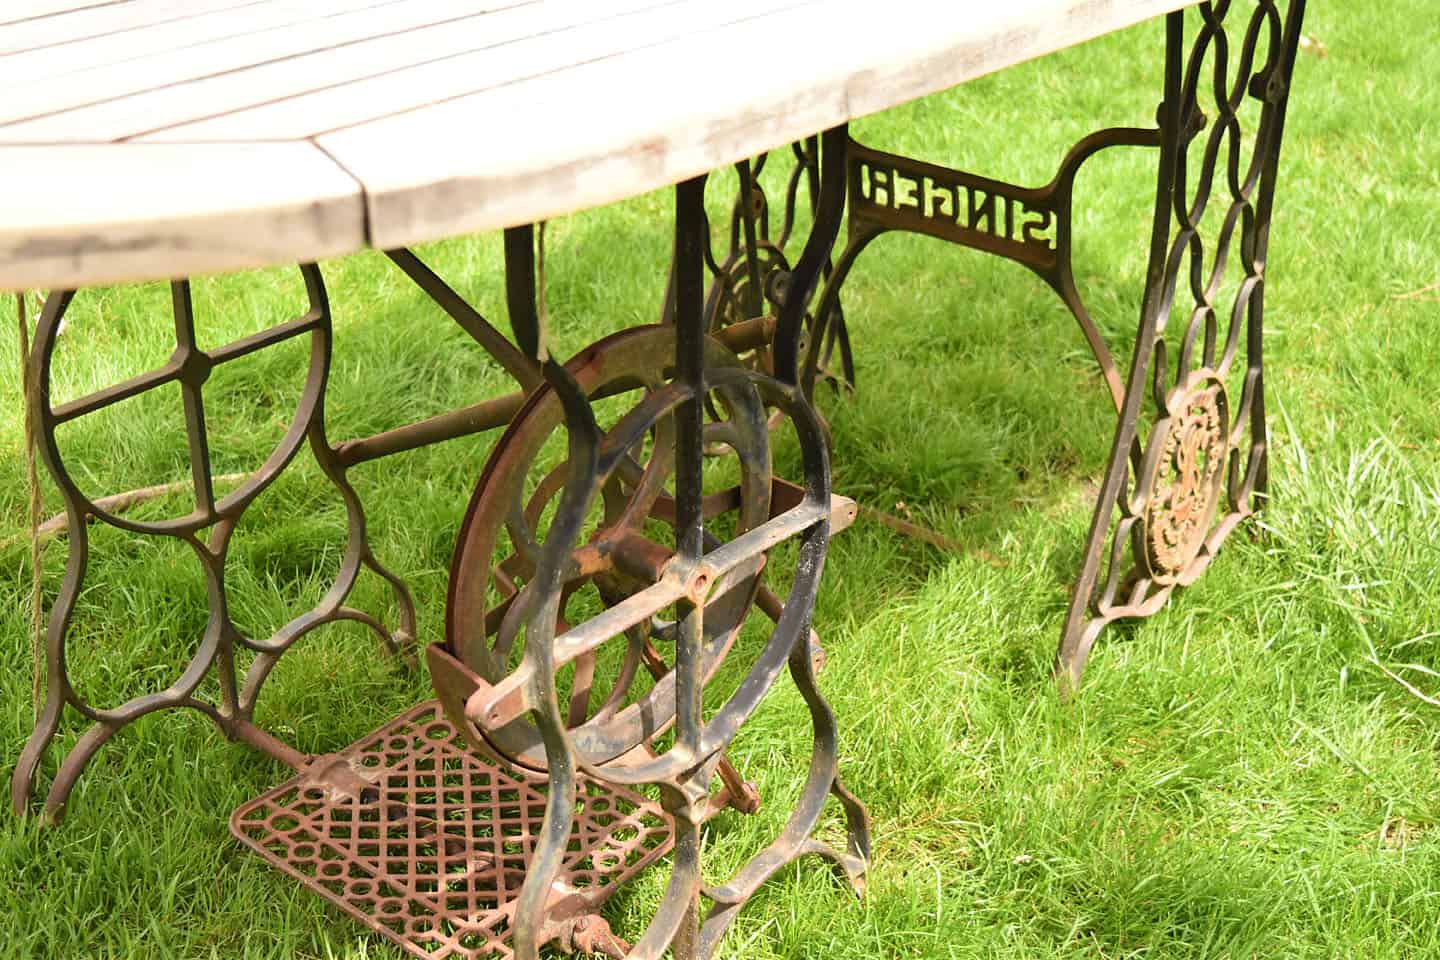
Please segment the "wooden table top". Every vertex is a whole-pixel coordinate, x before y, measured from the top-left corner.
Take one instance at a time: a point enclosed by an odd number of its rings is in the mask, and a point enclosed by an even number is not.
[[[1195,0],[294,0],[8,0],[0,11],[0,289],[53,288],[214,272],[306,260],[531,222],[660,188],[828,128],[1187,5]]]

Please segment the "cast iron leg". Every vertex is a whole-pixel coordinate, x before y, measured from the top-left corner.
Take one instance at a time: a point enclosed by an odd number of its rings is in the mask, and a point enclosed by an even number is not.
[[[18,815],[34,794],[40,761],[57,733],[67,706],[91,724],[64,758],[47,792],[44,811],[52,821],[60,818],[74,784],[96,751],[126,724],[155,711],[188,706],[209,716],[229,738],[245,741],[292,765],[303,762],[304,756],[252,724],[255,699],[276,658],[298,638],[323,623],[352,620],[368,625],[392,650],[407,652],[415,634],[414,608],[405,586],[376,560],[366,538],[364,513],[324,437],[324,396],[331,354],[331,324],[328,300],[319,271],[313,264],[301,266],[310,308],[294,320],[209,351],[197,346],[189,281],[179,280],[171,284],[176,349],[165,365],[68,403],[54,404],[51,398],[51,361],[60,325],[75,293],[63,290],[47,297],[30,359],[33,391],[29,399],[39,453],[65,503],[69,552],[65,577],[49,620],[46,645],[48,686],[43,712],[19,759],[11,781],[12,804]],[[134,533],[175,538],[193,548],[207,586],[209,619],[195,653],[171,687],[107,709],[93,706],[76,691],[67,669],[67,635],[88,568],[91,519]],[[345,501],[349,529],[345,554],[335,584],[316,607],[293,620],[266,641],[245,637],[230,619],[225,582],[225,567],[231,535],[248,506],[290,463],[306,439]],[[71,473],[56,434],[59,427],[131,397],[175,383],[183,396],[194,508],[185,514],[158,522],[129,519],[83,492]],[[204,399],[205,384],[214,368],[275,344],[303,336],[311,343],[307,379],[289,428],[264,464],[229,492],[219,491],[212,468]],[[399,625],[392,631],[368,614],[343,604],[361,570],[367,567],[391,583],[399,613]],[[235,653],[244,646],[257,654],[243,685],[236,672]],[[196,692],[212,670],[219,680],[218,703],[199,698]]]
[[[368,626],[390,650],[413,660],[416,629],[415,607],[407,585],[379,561],[370,545],[365,511],[347,472],[356,465],[437,442],[504,427],[523,403],[525,392],[542,382],[538,365],[521,353],[410,250],[387,251],[391,259],[517,382],[516,392],[370,436],[334,443],[327,436],[324,403],[333,339],[328,295],[315,265],[301,265],[310,308],[297,319],[207,352],[197,347],[189,281],[171,284],[177,349],[166,365],[69,403],[54,405],[50,398],[51,359],[62,320],[76,293],[59,291],[47,298],[30,359],[33,410],[39,455],[65,500],[69,554],[65,577],[50,617],[46,643],[48,684],[45,707],[11,777],[12,804],[18,815],[35,792],[40,762],[58,732],[67,705],[92,724],[62,762],[48,790],[44,811],[52,821],[59,819],[75,782],[100,746],[131,721],[156,710],[189,707],[209,715],[226,735],[263,751],[296,768],[310,760],[252,723],[259,692],[280,658],[300,637],[325,624],[348,620]],[[131,532],[182,539],[194,549],[209,590],[210,620],[197,651],[172,687],[107,710],[92,706],[74,689],[66,663],[66,641],[75,604],[85,582],[89,557],[88,524],[94,519]],[[231,621],[224,574],[229,541],[246,508],[289,464],[306,441],[319,466],[341,495],[347,518],[347,535],[338,577],[318,604],[266,638],[245,637]],[[184,516],[154,523],[125,518],[106,498],[90,498],[73,480],[56,433],[59,427],[125,399],[177,383],[184,398],[194,509]],[[306,383],[290,428],[266,462],[231,492],[218,491],[211,467],[203,388],[214,367],[287,340],[308,336],[311,349]],[[391,629],[369,614],[346,605],[346,600],[364,569],[388,582],[397,608],[398,623]],[[212,670],[221,683],[219,703],[206,702],[195,693]],[[243,647],[256,654],[246,674],[238,676],[234,654]]]
[[[1055,668],[1063,689],[1074,690],[1100,630],[1115,619],[1148,616],[1162,607],[1176,588],[1196,582],[1235,527],[1263,504],[1268,485],[1262,342],[1266,252],[1287,100],[1304,11],[1304,0],[1260,0],[1249,15],[1240,15],[1227,3],[1201,4],[1193,36],[1186,42],[1186,13],[1168,17],[1165,96],[1160,112],[1162,143],[1147,283],[1129,376],[1081,571],[1071,597]]]
[[[1161,608],[1175,588],[1195,582],[1234,527],[1258,508],[1267,490],[1261,338],[1266,250],[1285,109],[1304,8],[1303,0],[1257,0],[1244,15],[1226,0],[1195,7],[1199,23],[1187,58],[1184,26],[1191,13],[1174,13],[1167,20],[1167,70],[1157,127],[1101,129],[1073,147],[1049,185],[1030,189],[872,149],[852,141],[849,146],[849,238],[815,310],[818,321],[801,374],[808,394],[828,344],[838,340],[848,356],[848,337],[837,323],[839,293],[858,257],[876,237],[891,230],[919,233],[1019,262],[1046,282],[1072,312],[1103,374],[1119,416],[1106,472],[1063,630],[1055,671],[1064,688],[1073,689],[1100,630],[1116,619],[1148,616]],[[1158,187],[1145,293],[1129,376],[1125,378],[1084,304],[1072,268],[1072,195],[1076,175],[1088,157],[1113,146],[1159,147]],[[1173,309],[1183,269],[1194,308]],[[1201,100],[1215,104],[1208,117]]]

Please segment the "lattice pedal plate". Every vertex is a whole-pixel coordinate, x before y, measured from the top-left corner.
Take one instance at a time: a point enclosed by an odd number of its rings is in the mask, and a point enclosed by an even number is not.
[[[423,703],[340,752],[315,760],[303,773],[238,808],[231,817],[231,831],[246,846],[365,925],[423,959],[512,957],[508,943],[514,903],[544,814],[547,780],[487,762],[470,753],[436,701]],[[671,848],[672,824],[657,805],[640,794],[581,778],[571,844],[551,901],[551,918],[560,946],[623,954],[623,943],[611,940],[602,920],[589,917],[613,891]]]

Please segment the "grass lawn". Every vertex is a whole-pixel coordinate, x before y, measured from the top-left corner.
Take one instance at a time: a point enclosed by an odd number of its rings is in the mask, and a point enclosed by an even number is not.
[[[1062,703],[1049,680],[1052,656],[1113,425],[1111,404],[1073,321],[1046,288],[1019,267],[913,236],[880,239],[852,274],[845,301],[857,353],[859,393],[852,402],[826,396],[837,490],[876,508],[912,515],[965,547],[946,553],[863,519],[833,542],[815,622],[830,656],[820,683],[841,721],[842,776],[872,810],[876,845],[868,897],[854,901],[815,860],[781,873],[743,913],[721,952],[743,958],[1440,957],[1440,707],[1422,698],[1440,695],[1440,235],[1440,20],[1432,0],[1391,3],[1313,3],[1297,74],[1270,253],[1266,345],[1273,501],[1255,532],[1237,534],[1203,580],[1154,618],[1103,635],[1078,699]],[[77,789],[61,829],[0,815],[0,958],[398,958],[401,954],[239,848],[225,827],[230,810],[288,776],[276,762],[224,741],[198,713],[160,713],[128,729],[102,750]],[[855,124],[862,141],[1025,183],[1046,182],[1066,147],[1097,125],[1146,123],[1159,95],[1163,29],[1158,21]],[[495,394],[505,376],[381,256],[369,253],[324,264],[338,329],[328,402],[331,438],[359,436]],[[106,705],[171,684],[206,622],[205,589],[187,546],[94,528],[90,574],[72,632],[71,669],[83,694]],[[669,242],[668,192],[551,223],[548,302],[557,353],[568,354],[607,332],[658,318]],[[334,577],[345,519],[339,497],[307,454],[252,507],[236,536],[228,575],[235,620],[259,637],[315,603]],[[385,657],[365,630],[348,624],[308,636],[284,659],[260,704],[259,721],[307,751],[335,750],[430,694],[425,676]],[[493,438],[482,435],[359,468],[378,554],[416,589],[423,642],[438,637],[455,528]],[[1077,270],[1093,314],[1123,354],[1134,333],[1143,273],[1155,154],[1125,149],[1098,157],[1080,178]],[[7,775],[31,725],[27,512],[14,321],[0,351],[0,675],[0,749]],[[72,397],[162,362],[173,343],[164,284],[89,291],[78,298],[56,358],[57,391]],[[787,678],[742,732],[731,755],[767,801],[755,817],[720,817],[709,831],[712,876],[723,877],[783,824],[810,748],[806,710]],[[86,488],[101,494],[185,477],[178,396],[122,404],[63,433]],[[256,353],[207,389],[218,472],[254,469],[284,429],[303,373],[300,352]],[[196,282],[202,342],[221,343],[297,313],[304,293],[293,269]],[[500,327],[505,327],[498,236],[432,244],[420,252]],[[635,937],[657,903],[666,871],[654,870],[607,908],[618,933]],[[47,602],[60,584],[66,542],[54,539],[43,552]],[[383,586],[371,576],[356,590],[355,606],[389,614]]]

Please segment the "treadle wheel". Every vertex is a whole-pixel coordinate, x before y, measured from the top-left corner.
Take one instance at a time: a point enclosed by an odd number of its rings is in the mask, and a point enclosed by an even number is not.
[[[785,253],[796,219],[802,184],[809,178],[813,214],[818,172],[814,148],[799,141],[792,145],[795,162],[786,179],[782,221],[777,234],[770,233],[770,203],[760,179],[769,155],[763,153],[752,162],[739,164],[740,182],[730,214],[728,257],[720,264],[706,253],[712,276],[704,313],[707,329],[713,334],[761,316],[778,317],[792,267]],[[821,297],[819,307],[823,312],[823,327],[813,312],[805,312],[798,349],[801,360],[800,380],[809,396],[817,379],[827,382],[836,390],[853,391],[853,364],[838,289]],[[754,369],[774,374],[773,353],[768,344],[743,354]],[[827,282],[833,270],[828,262],[822,275]],[[822,339],[812,353],[811,340],[818,335]]]
[[[626,331],[600,341],[567,365],[588,396],[628,407],[605,436],[615,469],[595,481],[586,529],[565,565],[556,636],[567,633],[579,613],[610,610],[661,580],[671,555],[662,521],[673,516],[673,502],[664,490],[674,470],[672,410],[682,397],[668,386],[663,372],[674,355],[676,334],[669,326]],[[487,684],[499,685],[518,667],[522,626],[536,596],[532,585],[547,519],[568,474],[568,464],[551,438],[564,433],[564,416],[557,394],[543,387],[526,402],[490,455],[465,518],[452,567],[446,639],[450,653]],[[669,646],[672,625],[652,614],[622,630],[623,650],[616,656],[599,644],[573,657],[567,710],[570,733],[585,764],[605,765],[648,745],[671,725],[675,712],[674,678],[662,649]],[[708,447],[724,446],[734,460],[735,484],[711,498],[712,505],[733,506],[735,537],[757,527],[770,517],[772,473],[765,404],[753,386],[739,381],[709,392],[718,416],[704,427]],[[753,606],[760,578],[757,567],[716,586],[706,601],[702,673],[708,679],[728,653]],[[538,771],[546,766],[539,728],[525,716],[497,728],[479,728],[487,747],[506,759]],[[716,341],[706,341],[707,370],[740,369],[741,361]],[[466,704],[437,677],[436,688],[453,717],[463,717]]]
[[[756,248],[754,276],[758,277],[758,291],[752,295],[752,277],[751,264],[744,248],[737,250],[722,264],[712,282],[705,306],[706,329],[713,334],[733,325],[753,318],[747,306],[753,297],[764,315],[773,314],[778,308],[776,287],[790,271],[790,266],[781,250],[767,241],[758,241]],[[767,342],[747,353],[746,358],[751,368],[768,373],[774,372],[771,345]]]
[[[760,317],[778,317],[791,269],[782,250],[769,240],[757,240],[754,267],[743,244],[719,266],[712,281],[705,308],[706,329],[713,335],[738,324],[757,319],[751,315],[752,288],[758,275]],[[806,312],[798,346],[798,354],[803,365],[815,367],[802,371],[800,381],[805,384],[823,381],[838,389],[850,386],[848,373],[832,371],[830,365],[838,346],[844,359],[849,346],[839,341],[839,325],[844,323],[837,300],[832,310],[833,316],[823,331],[824,343],[812,356],[810,343],[817,326],[813,312]],[[768,341],[741,355],[751,369],[770,374],[774,372],[773,349]],[[770,419],[772,430],[784,418],[777,415]]]

